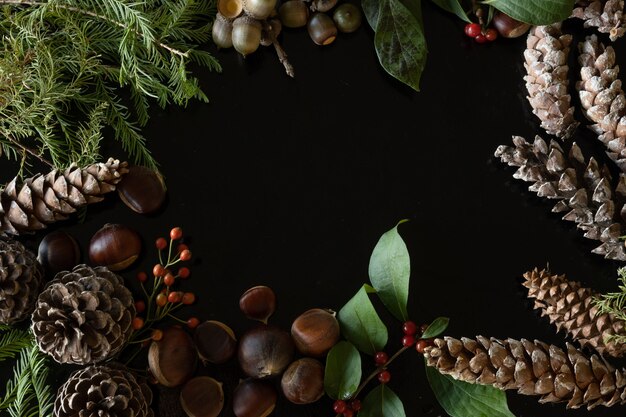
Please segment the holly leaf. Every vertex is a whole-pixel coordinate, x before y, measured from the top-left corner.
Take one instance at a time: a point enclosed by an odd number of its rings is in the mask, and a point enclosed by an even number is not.
[[[375,310],[367,293],[365,287],[362,287],[342,308],[338,314],[338,320],[340,324],[342,333],[346,339],[355,345],[362,352],[372,355],[376,352],[382,350],[387,343],[388,335],[387,329]]]
[[[410,257],[405,243],[399,234],[397,229],[400,224],[406,221],[401,221],[392,229],[382,235],[374,249],[370,259],[369,268],[369,275],[371,283],[376,290],[382,302],[396,318],[402,321],[406,321],[408,317],[407,306],[409,289],[410,267]]]
[[[483,3],[490,5],[517,20],[534,25],[546,25],[562,21],[568,18],[571,14],[576,0],[485,0]]]
[[[451,13],[453,13],[458,17],[466,22],[471,23],[471,19],[467,15],[462,5],[459,0],[430,0],[434,3],[441,8]]]
[[[438,317],[430,324],[424,332],[421,337],[423,339],[427,339],[435,337],[439,335],[445,331],[448,326],[449,322],[449,318],[445,317]]]
[[[361,364],[361,358],[357,349],[351,343],[344,341],[340,341],[329,351],[326,361],[324,380],[324,388],[327,395],[333,399],[349,399],[356,391],[359,385],[362,375]]]
[[[359,412],[359,417],[406,417],[405,411],[402,402],[398,397],[389,387],[384,384],[380,384],[369,393],[365,398],[362,404],[362,408]],[[475,417],[479,416],[471,416]]]
[[[451,417],[515,417],[511,412],[508,407],[505,393],[491,386],[475,384],[471,384],[461,381],[456,380],[449,376],[441,374],[438,370],[430,366],[426,366],[426,372],[429,383],[439,403]]]

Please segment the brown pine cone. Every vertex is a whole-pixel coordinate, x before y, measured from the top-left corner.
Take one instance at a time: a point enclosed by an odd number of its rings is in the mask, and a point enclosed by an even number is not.
[[[614,41],[625,33],[626,29],[624,27],[625,22],[624,9],[624,0],[590,0],[588,1],[577,1],[576,6],[573,10],[571,16],[584,20],[584,28],[595,27],[602,33],[609,33],[611,41]]]
[[[537,136],[531,145],[523,137],[513,136],[514,147],[502,145],[497,148],[495,155],[508,165],[519,167],[513,175],[514,178],[530,182],[529,190],[535,192],[541,197],[558,200],[552,210],[554,212],[566,212],[562,219],[575,222],[578,228],[585,232],[584,237],[603,242],[592,251],[609,259],[624,261],[626,257],[624,243],[620,238],[626,230],[626,220],[621,216],[626,200],[626,176],[621,173],[615,186],[607,166],[600,167],[594,158],[590,158],[587,163],[578,145],[573,143],[567,156],[557,141],[551,141],[549,147],[541,137]]]
[[[112,357],[122,349],[132,333],[132,321],[136,312],[131,292],[124,286],[122,278],[104,267],[92,268],[86,265],[78,265],[71,271],[59,272],[39,296],[32,318],[32,329],[40,350],[50,355],[59,363],[87,364],[99,362]]]
[[[462,381],[484,385],[489,385],[502,390],[516,389],[522,395],[541,395],[539,402],[544,403],[567,402],[567,408],[578,408],[585,405],[589,410],[597,406],[610,406],[626,403],[626,370],[616,370],[596,355],[587,356],[570,344],[567,344],[567,352],[556,346],[537,341],[507,339],[503,340],[478,336],[474,339],[466,338],[457,339],[449,337],[434,339],[434,346],[426,348],[424,354],[428,366],[434,367],[442,373]]]
[[[528,297],[535,299],[535,308],[540,309],[543,316],[548,316],[551,323],[556,325],[558,331],[563,330],[583,346],[590,346],[601,354],[606,354],[616,357],[621,357],[626,351],[626,345],[610,341],[611,336],[620,335],[626,336],[626,323],[611,314],[598,314],[598,309],[594,304],[594,293],[591,289],[582,287],[580,283],[567,280],[565,276],[552,274],[545,270],[540,271],[536,268],[524,274],[524,285],[528,290]]]
[[[45,175],[37,175],[19,184],[17,177],[10,181],[0,193],[0,232],[16,235],[33,232],[45,228],[47,224],[57,221],[66,219],[68,215],[75,212],[77,208],[103,200],[102,195],[114,190],[116,185],[128,170],[128,163],[111,158],[105,163],[97,163],[80,168],[73,164],[63,171],[54,170]]]
[[[43,281],[43,268],[37,260],[35,254],[26,249],[20,242],[9,240],[0,240],[0,323],[10,325],[29,317],[33,309]]]
[[[111,364],[104,366],[90,366],[73,372],[68,379],[59,389],[55,400],[53,413],[54,417],[153,417],[154,413],[150,407],[152,400],[152,392],[146,383],[138,379],[121,365]]]
[[[534,113],[541,121],[541,127],[545,129],[547,133],[565,139],[569,138],[579,124],[574,118],[574,107],[570,105],[571,98],[568,92],[568,69],[567,60],[572,39],[572,35],[563,35],[559,24],[545,26],[536,26],[531,28],[527,36],[527,48],[524,53],[525,62],[524,66],[527,73],[524,77],[528,94],[528,98]]]

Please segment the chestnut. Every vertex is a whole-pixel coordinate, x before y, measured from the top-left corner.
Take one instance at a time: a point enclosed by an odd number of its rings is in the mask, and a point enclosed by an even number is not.
[[[332,18],[325,14],[326,13],[317,12],[310,18],[307,24],[308,33],[316,45],[329,45],[337,38],[337,28]]]
[[[119,224],[105,224],[102,228],[97,231],[92,237],[89,244],[89,257],[92,263],[96,265],[106,266],[113,271],[119,271],[128,267],[137,259],[141,252],[142,246],[141,239],[138,234],[134,230],[127,226]]]
[[[266,381],[249,378],[240,382],[233,392],[233,411],[236,417],[265,417],[272,413],[275,407],[278,395],[273,385]]]
[[[340,327],[335,315],[334,311],[318,308],[314,308],[304,312],[293,321],[291,328],[291,334],[299,352],[306,356],[319,357],[323,356],[339,341],[340,335]]]
[[[221,382],[207,376],[199,376],[191,379],[185,383],[180,393],[180,403],[187,416],[192,417],[217,417],[223,409],[224,403],[224,394]]]
[[[225,324],[218,321],[206,321],[195,328],[194,340],[200,359],[205,363],[223,364],[227,361],[235,354],[237,342],[234,333],[230,327]]]
[[[276,296],[272,289],[266,286],[261,285],[250,288],[240,297],[239,304],[240,309],[247,318],[260,321],[266,324],[268,319],[274,313],[276,306]]]
[[[172,326],[163,330],[163,335],[161,339],[151,343],[148,353],[148,361],[149,369],[151,373],[159,383],[167,387],[174,387],[180,385],[188,380],[193,374],[196,368],[198,356],[191,336],[186,331],[179,327]]]
[[[240,340],[238,351],[238,357],[239,363],[244,373],[251,377],[258,378],[271,377],[282,373],[287,366],[291,363],[295,350],[294,343],[288,332],[274,326],[268,325],[260,325],[245,332]]]
[[[65,231],[61,230],[56,230],[46,235],[41,241],[38,247],[38,255],[37,259],[44,268],[47,274],[53,275],[61,271],[70,270],[80,263],[80,249],[78,244],[74,237]]]
[[[129,171],[117,185],[117,191],[120,198],[124,204],[134,211],[141,214],[147,214],[156,212],[164,203],[166,195],[166,186],[162,175],[157,171],[147,167],[134,165],[129,167]]]
[[[494,26],[498,32],[502,37],[509,38],[516,38],[521,36],[525,34],[530,28],[530,24],[519,21],[502,12],[499,11],[494,14],[492,22]]]
[[[283,393],[288,400],[296,404],[310,404],[320,399],[324,393],[324,367],[320,361],[312,358],[301,358],[291,363],[282,376],[281,381],[281,386]]]

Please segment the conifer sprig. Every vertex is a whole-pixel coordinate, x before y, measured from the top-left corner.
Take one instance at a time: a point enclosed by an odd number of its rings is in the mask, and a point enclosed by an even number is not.
[[[614,292],[610,292],[597,297],[594,302],[598,308],[600,314],[609,313],[621,320],[626,321],[626,267],[618,268],[618,290]],[[611,342],[620,343],[626,343],[626,336],[622,335],[613,335],[609,337]]]

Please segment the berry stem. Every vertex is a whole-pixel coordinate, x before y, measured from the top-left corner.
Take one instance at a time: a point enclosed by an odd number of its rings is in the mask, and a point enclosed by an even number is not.
[[[383,364],[378,366],[359,386],[353,395],[349,399],[357,398],[360,393],[370,381],[376,377],[380,371],[386,369],[389,364],[393,361],[401,354],[405,351],[410,348],[410,346],[406,346],[401,348],[393,355]]]

